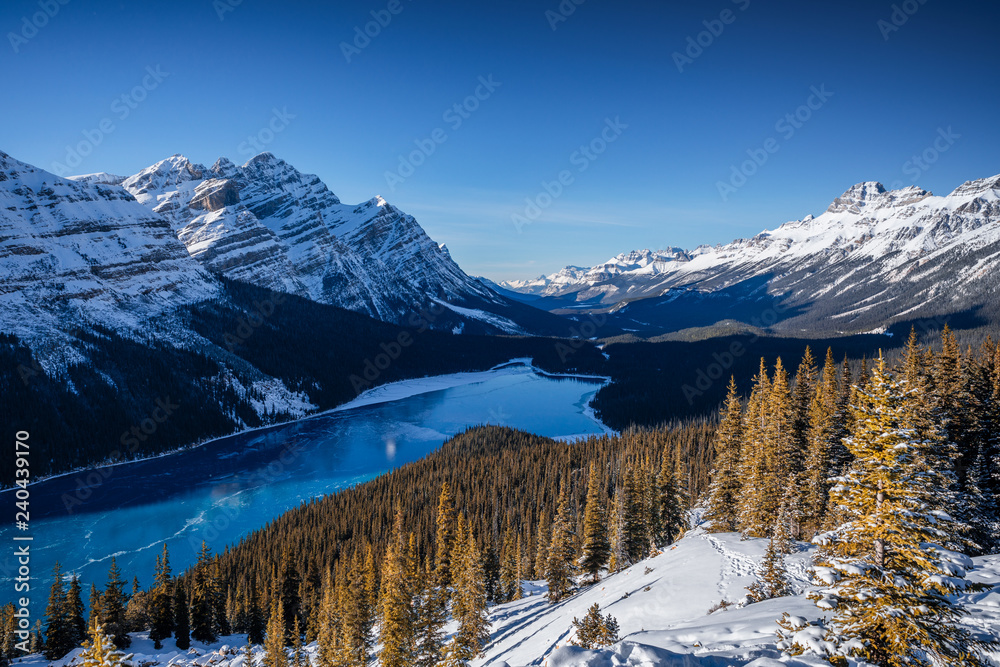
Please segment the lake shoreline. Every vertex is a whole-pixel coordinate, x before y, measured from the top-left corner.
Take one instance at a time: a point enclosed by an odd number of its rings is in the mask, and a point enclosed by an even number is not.
[[[256,427],[240,429],[227,434],[192,443],[150,456],[127,460],[93,464],[57,474],[34,478],[28,485],[28,489],[40,483],[60,478],[151,461],[200,448],[232,437],[250,433],[267,431],[341,412],[382,404],[436,391],[483,382],[503,370],[524,367],[543,377],[591,380],[601,380],[603,386],[610,382],[611,377],[580,374],[553,373],[537,368],[529,356],[509,360],[483,371],[469,371],[401,380],[377,386],[363,392],[353,399],[338,406],[287,421]],[[601,427],[605,433],[616,433],[598,418],[588,402],[584,414]],[[13,486],[0,490],[0,498],[5,493],[14,491],[19,487]],[[558,436],[562,438],[574,438],[578,436]]]

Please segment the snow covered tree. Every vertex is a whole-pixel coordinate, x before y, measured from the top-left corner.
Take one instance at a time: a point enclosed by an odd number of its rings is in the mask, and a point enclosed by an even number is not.
[[[748,593],[747,600],[752,603],[788,595],[792,593],[787,580],[787,574],[784,562],[784,554],[780,546],[781,538],[772,536],[769,540],[762,566],[761,571],[756,581],[747,589]]]
[[[737,393],[735,377],[731,377],[725,402],[722,411],[722,418],[713,440],[713,444],[715,455],[709,490],[705,519],[711,522],[709,530],[716,532],[728,532],[737,530],[738,520],[738,504],[742,487],[739,468],[744,435],[742,406]]]
[[[956,593],[980,588],[964,578],[972,560],[948,548],[956,540],[961,528],[946,512],[952,479],[948,463],[940,458],[942,435],[940,427],[931,427],[922,438],[911,425],[906,403],[912,396],[905,382],[894,379],[880,358],[866,386],[855,391],[853,430],[846,443],[855,459],[847,472],[830,492],[847,522],[813,540],[823,546],[822,559],[815,568],[816,579],[826,587],[813,595],[821,608],[835,610],[826,639],[839,645],[842,653],[857,655],[882,667],[899,667],[917,665],[961,665],[971,667],[986,665],[979,652],[988,645],[955,623],[967,612],[953,599]]]
[[[575,637],[571,644],[589,649],[594,649],[609,646],[619,641],[618,633],[619,627],[616,619],[610,613],[605,616],[600,613],[599,603],[594,603],[588,610],[587,615],[581,620],[574,617],[572,622],[575,629]]]
[[[600,572],[608,564],[611,549],[608,532],[607,513],[596,465],[591,463],[589,473],[588,488],[584,513],[584,534],[583,553],[580,564],[583,571],[589,576],[591,581],[595,583],[600,580]]]
[[[558,602],[568,595],[574,586],[572,578],[576,570],[575,526],[566,481],[561,482],[556,516],[552,526],[552,535],[545,574],[548,585],[548,597],[551,603]]]
[[[90,631],[90,640],[84,644],[84,648],[79,657],[81,667],[123,667],[131,664],[132,654],[126,655],[115,648],[112,638],[107,635],[100,624],[95,624]]]

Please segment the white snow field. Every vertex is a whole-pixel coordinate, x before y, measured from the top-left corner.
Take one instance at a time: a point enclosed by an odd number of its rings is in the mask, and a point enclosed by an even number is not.
[[[785,612],[814,621],[823,615],[805,595],[811,587],[807,571],[815,548],[800,542],[798,551],[785,558],[795,595],[740,607],[734,606],[708,613],[719,601],[739,602],[752,582],[766,547],[766,539],[741,540],[737,533],[710,534],[697,527],[660,554],[604,579],[554,606],[546,601],[544,582],[524,582],[524,599],[491,608],[492,637],[483,657],[473,663],[474,667],[540,665],[551,667],[711,667],[728,665],[775,666],[821,666],[830,664],[815,657],[784,658],[776,648],[775,621]],[[218,665],[222,667],[245,667],[241,653],[246,635],[233,635],[208,646],[195,642],[188,652],[178,652],[170,639],[161,651],[154,651],[146,633],[133,634],[134,663],[145,665]],[[977,557],[970,579],[993,585],[995,589],[963,597],[971,614],[964,623],[981,633],[1000,632],[1000,555]],[[619,621],[621,641],[608,649],[586,650],[571,645],[573,617],[582,618],[594,601]],[[43,657],[30,655],[17,663],[26,667],[47,664]],[[62,667],[73,664],[79,650],[52,664]],[[254,667],[264,664],[262,648],[255,647]],[[1000,666],[1000,651],[989,655]],[[310,656],[315,656],[316,644],[306,647]],[[865,663],[851,660],[852,667],[862,667]]]

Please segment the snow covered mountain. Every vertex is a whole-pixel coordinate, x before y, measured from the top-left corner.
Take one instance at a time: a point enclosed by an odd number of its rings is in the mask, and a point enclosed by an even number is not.
[[[18,161],[0,151],[0,295],[0,313],[5,333],[15,333],[34,348],[46,351],[41,357],[71,361],[76,357],[64,343],[76,328],[101,326],[125,332],[141,331],[151,319],[167,315],[176,307],[216,296],[219,283],[190,255],[166,220],[148,210],[122,189],[97,182],[72,182]]]
[[[861,331],[906,318],[943,315],[981,307],[996,301],[1000,263],[1000,175],[964,183],[945,197],[914,187],[889,192],[878,182],[857,183],[834,201],[824,213],[784,224],[756,236],[713,247],[701,246],[689,252],[675,247],[662,251],[643,250],[622,254],[591,268],[570,267],[535,280],[501,283],[506,289],[551,298],[531,303],[554,310],[571,306],[613,310],[638,322],[655,322],[669,328],[675,318],[680,326],[708,325],[730,317],[747,320],[771,313],[779,321],[776,330],[826,327],[842,331]],[[693,309],[701,309],[701,316],[693,317]]]
[[[169,220],[176,234],[196,260],[212,273],[361,312],[386,321],[401,322],[435,298],[464,307],[489,309],[491,304],[504,305],[497,295],[466,275],[453,261],[445,248],[432,241],[415,220],[378,197],[356,206],[344,204],[317,176],[303,173],[269,153],[261,153],[241,167],[222,157],[209,169],[176,154],[126,178],[103,174],[74,177],[85,182],[119,184],[149,210]],[[521,330],[513,321],[504,327],[511,333]]]

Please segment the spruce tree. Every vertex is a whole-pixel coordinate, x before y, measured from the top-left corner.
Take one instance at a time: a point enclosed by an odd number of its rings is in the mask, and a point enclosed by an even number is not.
[[[340,621],[337,605],[337,595],[335,578],[332,572],[327,572],[322,587],[323,591],[319,614],[319,627],[317,639],[317,667],[335,667],[337,663],[338,638],[337,634]]]
[[[838,391],[836,366],[833,358],[832,349],[828,348],[820,380],[816,385],[808,407],[806,431],[806,455],[802,479],[803,485],[801,501],[803,508],[803,532],[811,536],[821,529],[825,522],[829,497],[830,480],[836,473],[833,458],[837,439],[843,435],[837,427]]]
[[[464,516],[460,515],[458,523],[457,542],[461,539],[461,547],[457,555],[453,615],[458,624],[458,628],[447,651],[446,665],[463,665],[476,658],[481,656],[483,648],[490,638],[486,596],[481,555],[475,538],[470,527],[466,528]]]
[[[534,561],[534,579],[544,579],[548,561],[549,549],[551,541],[551,528],[549,514],[544,507],[539,507],[539,517],[537,523],[538,527],[536,555]]]
[[[310,667],[309,659],[306,657],[303,645],[301,628],[297,617],[293,624],[292,633],[293,637],[292,648],[292,667]]]
[[[709,530],[713,532],[729,532],[737,530],[738,522],[738,506],[742,486],[739,467],[744,435],[742,406],[737,393],[735,377],[731,377],[725,402],[722,410],[721,421],[713,439],[714,460],[705,515],[705,519],[710,522]]]
[[[78,576],[73,575],[67,591],[67,606],[69,617],[70,626],[72,630],[71,638],[74,646],[79,645],[87,636],[87,628],[86,621],[84,617],[85,611],[82,599],[82,587]]]
[[[111,637],[107,635],[100,624],[95,624],[90,631],[90,640],[84,644],[84,648],[79,657],[82,667],[123,667],[129,664],[132,658],[132,654],[126,655],[117,649]]]
[[[154,584],[151,594],[151,624],[150,637],[154,642],[154,648],[161,648],[163,639],[170,637],[173,631],[174,619],[172,608],[172,574],[167,546],[164,542],[162,554],[156,557],[156,567],[154,577]]]
[[[521,585],[519,567],[520,560],[517,541],[510,523],[509,514],[505,521],[501,558],[500,577],[500,596],[499,601],[505,602],[520,598],[521,594]]]
[[[629,562],[634,563],[646,557],[649,553],[650,535],[644,499],[644,485],[641,480],[639,471],[635,465],[628,467],[625,477],[624,494],[623,502],[624,506],[623,527],[624,550]]]
[[[388,547],[382,563],[381,584],[381,594],[378,601],[378,614],[380,630],[379,637],[382,649],[379,655],[379,662],[382,667],[408,667],[413,659],[415,637],[410,573],[408,571],[408,558],[402,543],[402,511],[397,510],[396,525],[393,538]]]
[[[588,575],[591,582],[595,583],[600,580],[600,573],[608,564],[611,553],[611,546],[609,536],[608,517],[596,465],[591,463],[589,473],[588,488],[584,513],[584,535],[583,554],[581,560],[581,570]]]
[[[124,592],[125,582],[117,565],[116,559],[112,558],[108,574],[108,581],[104,592],[101,596],[101,624],[104,630],[118,648],[127,648],[132,643],[127,631],[126,612],[127,601]]]
[[[762,357],[747,406],[744,433],[744,445],[742,449],[739,469],[742,482],[741,494],[738,504],[738,528],[744,536],[761,537],[766,535],[773,521],[768,519],[767,507],[772,500],[769,495],[774,491],[767,488],[768,478],[768,450],[766,430],[769,418],[769,399],[771,392],[769,379],[765,361]]]
[[[599,603],[594,603],[588,610],[587,614],[581,621],[574,617],[572,622],[575,629],[575,637],[571,644],[588,649],[596,649],[609,646],[619,641],[617,620],[609,614],[605,616],[600,613]]]
[[[96,585],[92,582],[89,595],[88,628],[93,627],[95,624],[100,623],[101,615],[101,595]]]
[[[624,497],[624,491],[621,487],[614,491],[611,505],[611,509],[609,521],[610,547],[608,566],[609,573],[616,573],[628,567],[632,564],[628,557],[625,546]]]
[[[214,610],[215,588],[211,570],[212,563],[211,555],[207,544],[203,540],[197,563],[192,574],[190,610],[191,638],[204,643],[214,642],[217,637],[215,629]]]
[[[61,566],[57,560],[53,570],[53,581],[46,610],[47,626],[45,634],[45,654],[48,659],[53,660],[61,658],[76,646],[75,632],[65,590]]]
[[[271,596],[271,609],[268,622],[264,648],[265,648],[264,663],[265,667],[288,667],[286,648],[286,636],[283,606],[281,602],[278,586],[274,586]]]
[[[420,590],[417,596],[417,609],[415,625],[415,646],[414,663],[415,667],[436,667],[444,658],[445,635],[444,628],[447,621],[447,603],[444,595],[436,584],[434,573],[427,567],[420,579]]]
[[[247,604],[247,625],[248,641],[253,644],[260,645],[264,643],[266,625],[266,621],[261,604],[257,586],[255,582],[250,582]]]
[[[369,561],[365,554],[359,549],[354,554],[349,565],[345,569],[344,584],[338,587],[340,596],[339,607],[341,611],[340,658],[342,664],[361,665],[367,664],[370,657],[373,644],[372,634],[374,615],[368,588],[374,579],[368,569]]]
[[[439,496],[436,519],[435,560],[435,568],[438,586],[446,593],[452,582],[451,564],[452,552],[454,548],[454,537],[456,521],[454,503],[448,483],[443,482]]]
[[[747,600],[751,603],[789,595],[793,592],[788,583],[784,559],[785,554],[781,544],[781,536],[775,535],[769,539],[760,573],[756,581],[748,589]]]
[[[658,506],[661,514],[657,522],[660,529],[656,539],[656,547],[665,546],[670,544],[680,537],[687,525],[687,494],[684,489],[683,471],[673,465],[669,456],[665,454],[662,461],[657,484]]]
[[[187,592],[185,586],[179,583],[174,588],[174,635],[176,647],[180,650],[185,651],[190,648],[190,616]]]
[[[939,426],[921,437],[910,423],[906,402],[913,399],[905,383],[894,379],[880,359],[865,387],[855,392],[853,431],[846,443],[855,460],[831,493],[848,522],[816,539],[823,547],[823,559],[815,569],[818,581],[827,586],[814,595],[821,607],[835,610],[827,640],[841,645],[844,650],[883,667],[899,667],[917,665],[960,665],[973,667],[987,664],[978,652],[989,645],[956,624],[966,611],[954,598],[956,593],[980,589],[964,578],[972,560],[947,548],[956,541],[960,527],[948,516],[948,491],[953,480],[946,461],[940,460],[942,430]]]
[[[562,480],[560,487],[556,517],[552,526],[552,537],[548,553],[548,560],[545,574],[548,585],[548,597],[551,603],[558,602],[568,595],[573,587],[573,576],[576,570],[575,558],[576,554],[574,523],[566,481]]]

